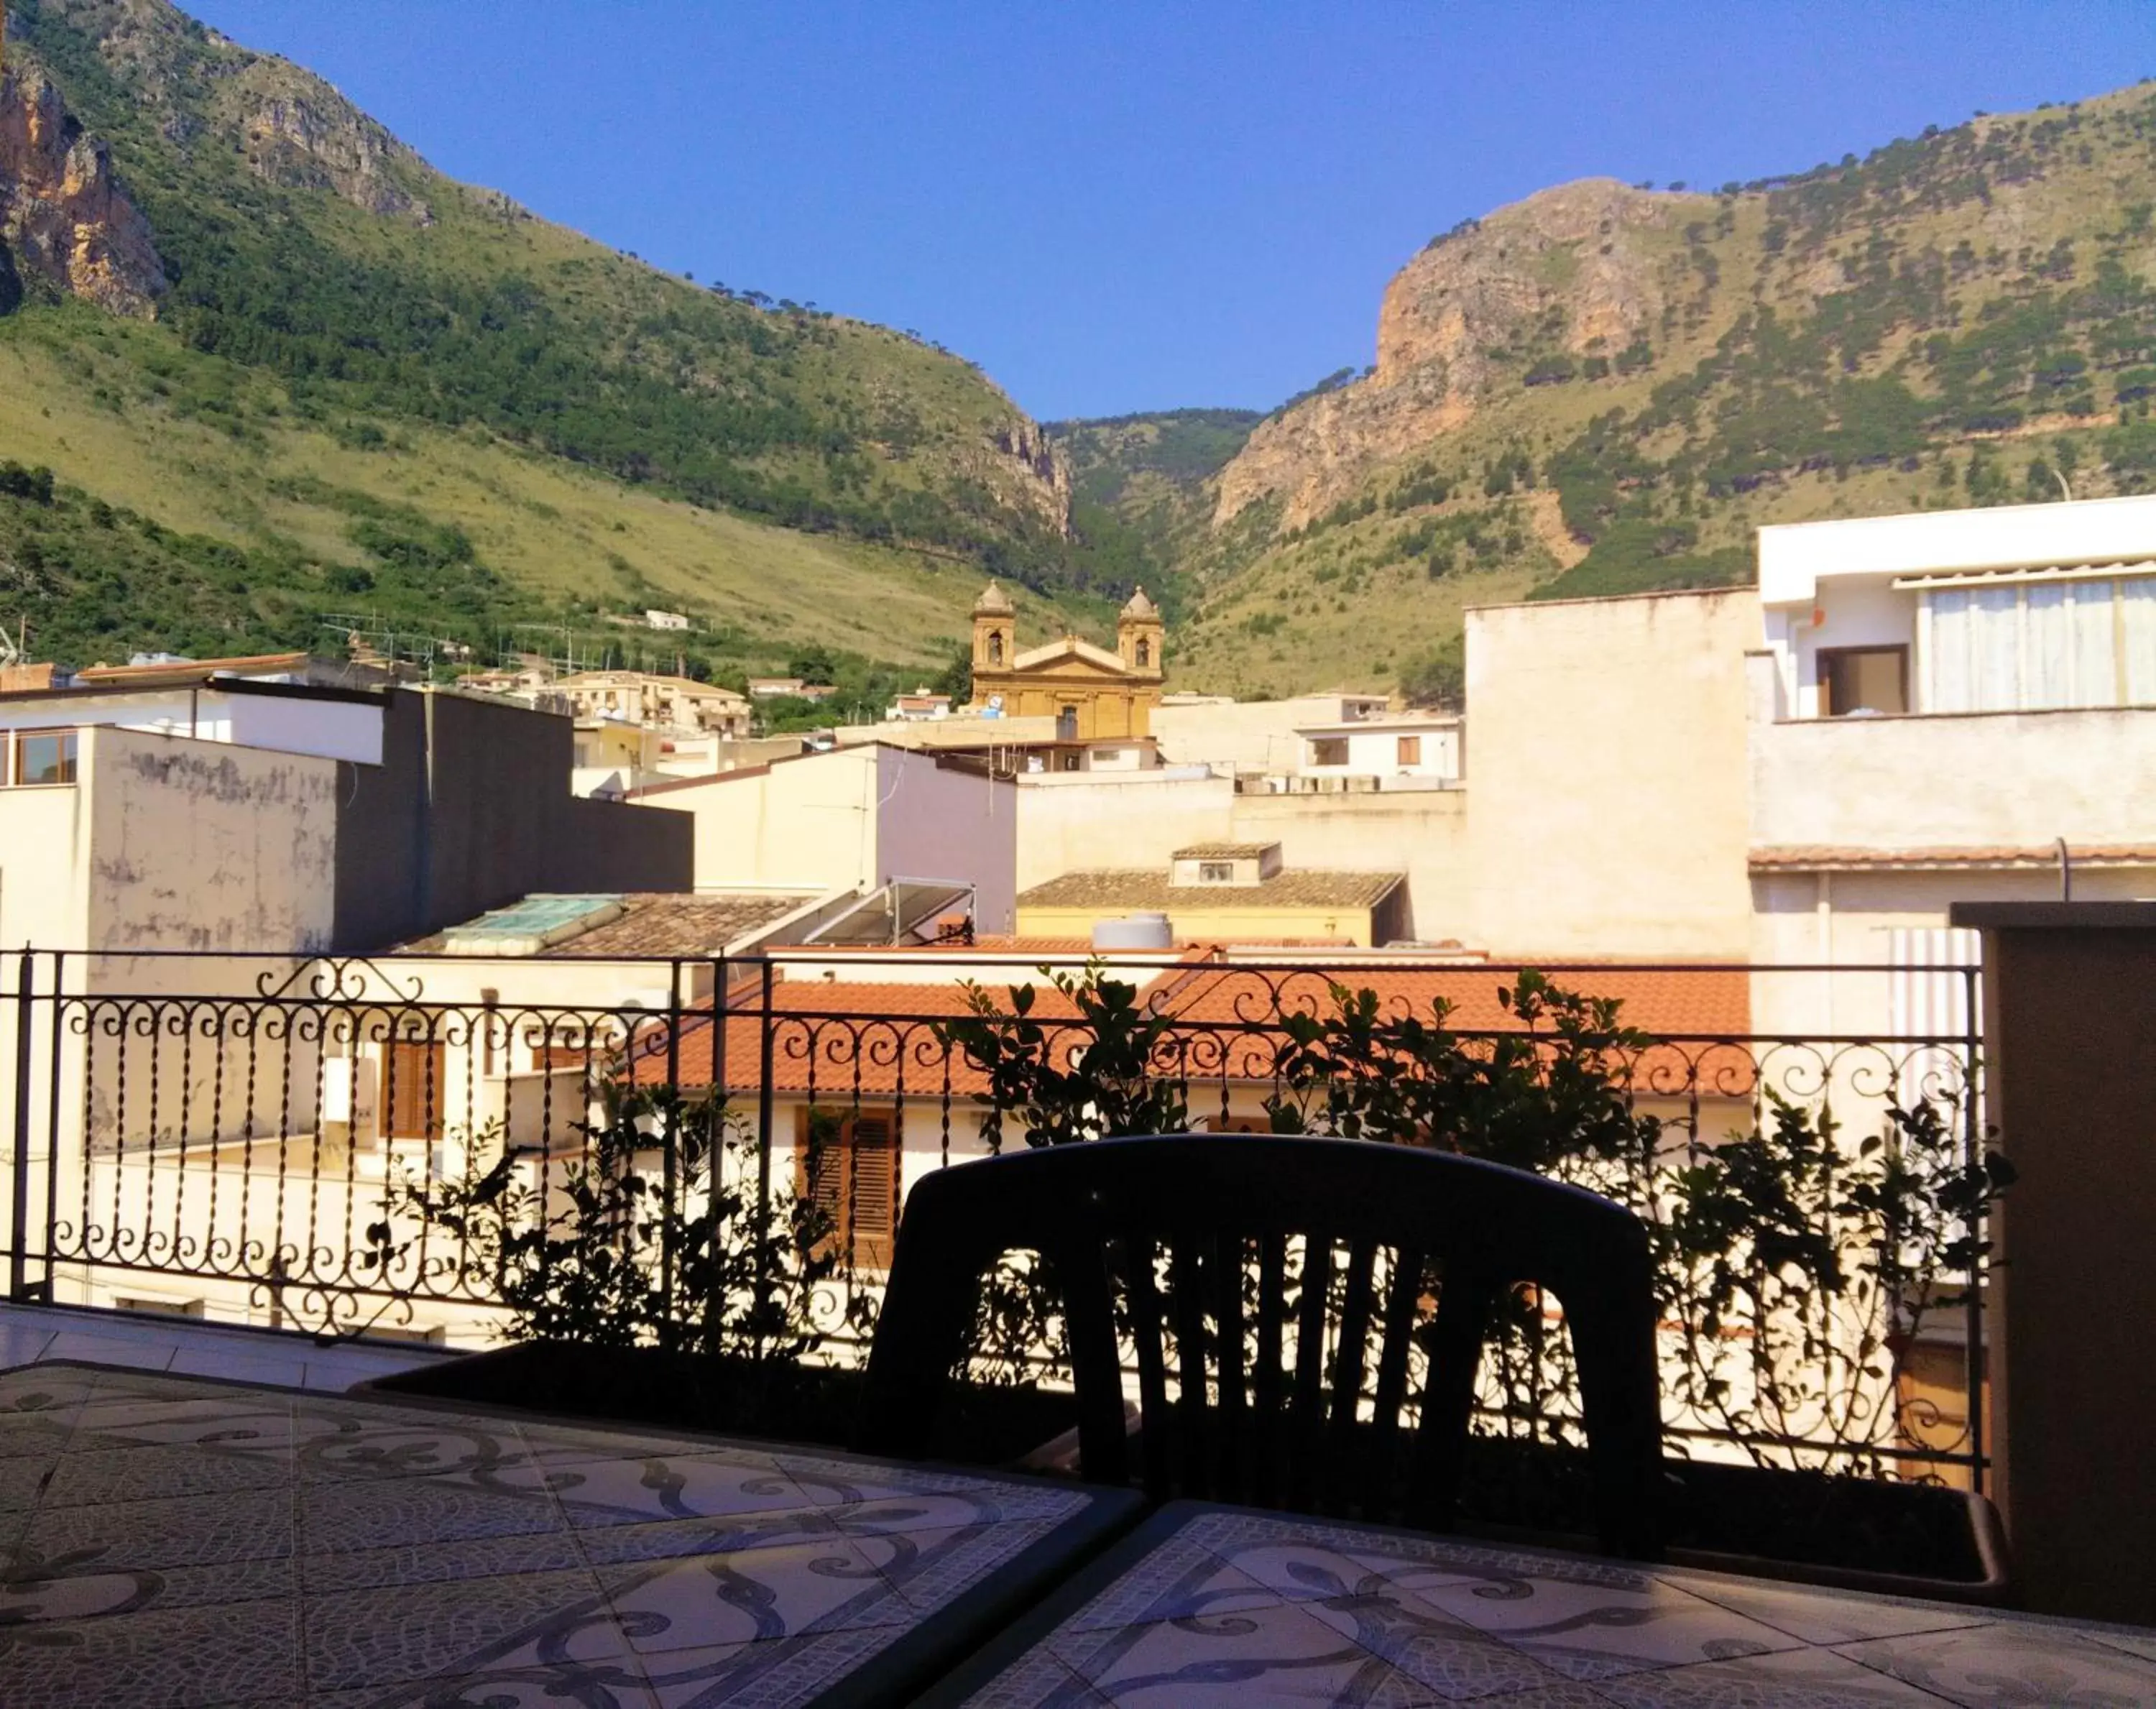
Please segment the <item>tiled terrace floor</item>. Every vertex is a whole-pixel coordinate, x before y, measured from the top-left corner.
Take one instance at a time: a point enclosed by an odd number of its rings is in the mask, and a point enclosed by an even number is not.
[[[583,1429],[127,1368],[44,1362],[0,1373],[0,1697],[8,1709],[392,1708],[417,1705],[658,1709],[724,1703],[802,1704],[837,1681],[931,1677],[990,1630],[988,1611],[1032,1586],[1044,1563],[1128,1512],[1136,1497],[996,1475],[942,1472],[825,1455]]]
[[[354,1384],[446,1356],[436,1349],[380,1342],[346,1341],[323,1343],[299,1332],[251,1329],[177,1317],[167,1318],[85,1308],[0,1305],[0,1370],[45,1360],[68,1360],[231,1379],[293,1388],[341,1392]]]

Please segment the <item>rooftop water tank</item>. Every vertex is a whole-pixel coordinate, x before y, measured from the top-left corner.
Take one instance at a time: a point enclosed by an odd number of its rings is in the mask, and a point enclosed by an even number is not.
[[[1159,912],[1141,912],[1122,919],[1096,921],[1091,933],[1092,947],[1096,951],[1165,950],[1172,947],[1173,940],[1168,916]]]

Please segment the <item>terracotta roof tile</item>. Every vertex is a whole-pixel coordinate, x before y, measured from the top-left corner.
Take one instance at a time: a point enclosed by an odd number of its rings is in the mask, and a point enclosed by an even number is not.
[[[1808,870],[1848,868],[1941,867],[2056,867],[2058,849],[2053,844],[2032,847],[1999,845],[1955,845],[1889,849],[1859,845],[1764,845],[1753,848],[1748,859],[1753,870]],[[2076,864],[2133,865],[2156,863],[2156,844],[2069,844],[2069,860]]]
[[[1497,988],[1511,983],[1516,970],[1485,967],[1265,971],[1207,965],[1169,969],[1142,988],[1145,1000],[1180,1023],[1170,1034],[1193,1080],[1268,1080],[1284,1037],[1275,1024],[1281,1011],[1331,1015],[1330,982],[1375,992],[1383,1013],[1428,1015],[1440,996],[1455,1004],[1446,1024],[1462,1034],[1519,1032],[1521,1024],[1497,1003]],[[783,979],[773,988],[772,1090],[848,1101],[858,1096],[973,1099],[987,1091],[986,1077],[960,1054],[944,1051],[932,1026],[971,1013],[959,982],[927,983]],[[1555,976],[1563,988],[1621,1000],[1620,1022],[1676,1042],[1652,1046],[1628,1071],[1640,1092],[1681,1096],[1695,1084],[1707,1096],[1747,1097],[1753,1087],[1753,1055],[1741,1040],[1750,1030],[1748,976],[1743,968],[1651,973],[1622,970]],[[725,1081],[737,1093],[758,1091],[765,1024],[760,983],[752,978],[734,988],[725,1025]],[[684,1024],[677,1070],[684,1085],[711,1085],[716,1034],[708,1013]],[[1037,976],[983,983],[1000,1004],[1009,984],[1032,984],[1037,990],[1031,1018],[1050,1023],[1077,1020],[1076,1008]],[[639,1080],[662,1074],[666,1041],[661,1028],[646,1032],[638,1051]]]
[[[1022,892],[1016,900],[1018,907],[1159,911],[1259,907],[1374,907],[1404,881],[1399,874],[1314,870],[1287,870],[1255,885],[1173,885],[1165,870],[1091,870],[1069,873]]]

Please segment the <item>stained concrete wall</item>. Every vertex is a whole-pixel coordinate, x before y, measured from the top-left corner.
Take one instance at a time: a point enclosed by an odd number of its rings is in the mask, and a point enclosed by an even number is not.
[[[104,951],[172,948],[238,952],[326,949],[332,934],[340,763],[333,760],[112,728],[83,731],[81,747],[90,808],[87,947]]]

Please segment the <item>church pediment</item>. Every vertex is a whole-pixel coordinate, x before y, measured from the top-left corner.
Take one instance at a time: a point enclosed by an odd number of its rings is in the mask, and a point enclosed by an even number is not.
[[[1014,674],[1035,674],[1054,671],[1062,674],[1100,674],[1119,680],[1131,674],[1117,655],[1081,639],[1068,636],[1019,654],[1010,667]]]

